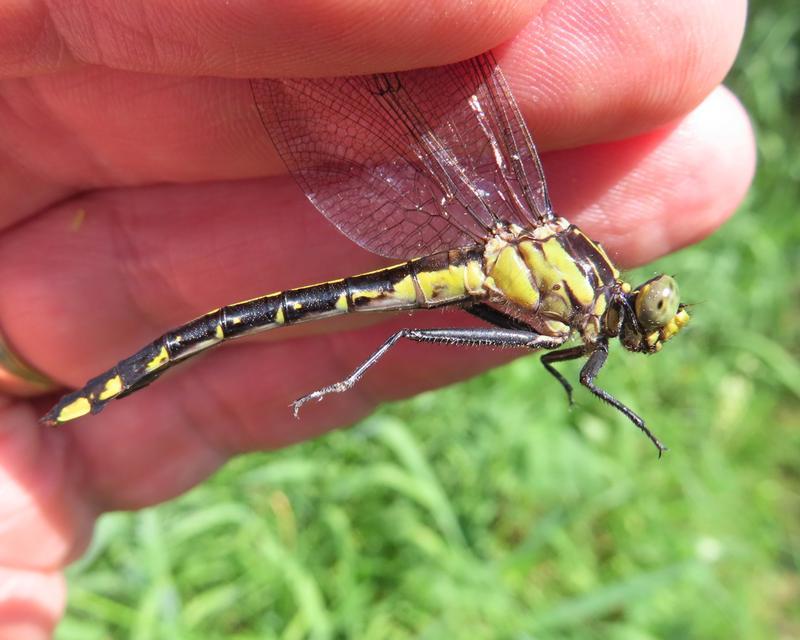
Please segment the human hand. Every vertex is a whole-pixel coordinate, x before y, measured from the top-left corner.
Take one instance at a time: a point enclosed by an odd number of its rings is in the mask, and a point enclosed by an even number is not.
[[[473,55],[524,31],[496,54],[542,151],[555,209],[601,242],[621,266],[638,264],[702,238],[723,221],[741,199],[753,170],[752,138],[744,111],[724,89],[715,89],[732,61],[744,27],[744,1],[665,2],[645,10],[640,2],[515,2],[485,3],[480,16],[455,1],[446,21],[426,3],[385,2],[367,9],[320,2],[211,4],[191,21],[160,6],[157,18],[129,12],[128,5],[71,1],[46,16],[21,14],[4,18],[1,41],[0,174],[0,328],[22,357],[64,385],[77,386],[169,328],[223,303],[366,270],[382,263],[343,237],[307,203],[270,148],[252,103],[246,77],[277,75],[338,75],[444,63]],[[95,517],[104,510],[140,507],[168,499],[192,486],[236,452],[280,446],[353,421],[381,402],[465,377],[509,356],[503,353],[404,346],[385,359],[353,392],[305,408],[301,422],[293,420],[288,402],[344,375],[408,317],[378,320],[375,316],[273,332],[264,341],[233,344],[183,366],[140,394],[111,405],[102,415],[56,430],[44,430],[36,422],[50,401],[0,398],[0,488],[5,526],[0,541],[0,581],[7,586],[0,608],[0,636],[25,628],[29,637],[44,637],[60,616],[64,597],[61,569],[86,547]],[[415,327],[441,325],[440,314],[415,315]]]

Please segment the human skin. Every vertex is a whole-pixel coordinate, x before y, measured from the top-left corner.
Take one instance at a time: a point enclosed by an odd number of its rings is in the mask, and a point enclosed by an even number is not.
[[[444,64],[493,48],[540,146],[555,209],[602,243],[621,267],[640,264],[705,237],[730,215],[747,189],[754,169],[753,139],[746,115],[734,96],[718,86],[736,56],[745,20],[745,0],[561,0],[472,2],[419,0],[178,2],[28,1],[0,7],[0,329],[21,356],[65,387],[76,387],[168,329],[224,303],[375,268],[386,262],[354,246],[312,208],[286,173],[261,129],[245,78],[263,76],[338,75]],[[85,550],[96,517],[106,510],[138,508],[170,499],[200,481],[236,452],[283,446],[353,422],[380,403],[470,376],[512,355],[490,350],[400,345],[351,392],[305,407],[298,422],[287,407],[292,398],[341,378],[397,328],[474,324],[474,320],[456,312],[346,319],[268,333],[267,339],[235,343],[185,365],[139,394],[111,405],[103,414],[53,430],[36,423],[55,398],[0,397],[0,637],[48,638],[64,606],[63,568]]]

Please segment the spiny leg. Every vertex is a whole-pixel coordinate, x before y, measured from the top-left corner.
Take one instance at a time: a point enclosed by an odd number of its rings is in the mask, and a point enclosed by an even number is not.
[[[546,353],[541,358],[541,362],[549,373],[557,379],[567,393],[569,404],[571,407],[574,403],[573,396],[573,387],[567,380],[553,365],[553,363],[576,359],[586,355],[586,348],[582,345],[558,351]]]
[[[375,364],[393,345],[403,338],[418,342],[444,344],[458,346],[487,346],[536,349],[543,348],[554,348],[563,343],[562,339],[545,336],[527,330],[496,328],[476,329],[459,328],[437,329],[403,329],[394,334],[344,380],[322,388],[306,395],[292,403],[293,412],[296,418],[302,405],[313,399],[320,400],[330,393],[339,393],[349,390],[356,384],[369,368]]]
[[[647,427],[642,418],[607,392],[595,386],[594,380],[604,365],[608,355],[608,345],[604,342],[599,342],[580,372],[580,382],[586,387],[597,397],[611,405],[624,415],[646,435],[658,450],[659,459],[667,448]]]
[[[551,362],[555,362],[579,358],[585,355],[585,349],[582,345],[560,351],[552,352],[543,355],[541,360],[548,372],[556,378],[566,391],[570,405],[573,405],[572,386],[561,373],[552,366]],[[511,329],[531,330],[531,328],[523,322],[485,304],[480,303],[464,308],[470,313],[494,325]]]

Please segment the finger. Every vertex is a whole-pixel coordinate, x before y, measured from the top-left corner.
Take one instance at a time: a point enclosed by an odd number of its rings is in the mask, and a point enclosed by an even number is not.
[[[207,78],[193,80],[92,70],[5,83],[0,122],[7,120],[10,126],[0,126],[0,149],[14,151],[0,160],[0,225],[9,225],[49,203],[94,186],[231,179],[285,172],[260,125],[247,82]],[[666,123],[686,113],[714,88],[730,65],[741,37],[744,2],[672,2],[645,10],[644,2],[548,3],[546,11],[498,55],[542,150],[626,137]]]
[[[106,191],[76,199],[0,236],[0,281],[7,283],[0,292],[0,325],[8,339],[30,363],[65,382],[75,386],[170,327],[215,307],[264,293],[359,272],[378,266],[378,258],[356,247],[310,207],[294,185],[282,178],[269,181]],[[725,220],[744,194],[753,172],[753,139],[745,112],[729,93],[721,89],[680,123],[663,132],[606,145],[561,152],[545,159],[556,209],[604,243],[615,260],[625,265],[643,262],[702,237]],[[80,227],[71,231],[77,211],[86,214]]]
[[[743,35],[747,6],[744,0],[661,1],[642,3],[637,0],[572,2],[565,0],[548,3],[521,35],[502,51],[501,58],[517,95],[522,96],[524,110],[531,119],[538,138],[550,149],[564,148],[627,137],[650,130],[685,114],[700,103],[723,79],[733,63]]]
[[[5,37],[0,45],[0,76],[10,77],[46,73],[87,65],[142,72],[183,75],[264,76],[352,74],[441,64],[468,57],[508,39],[534,15],[544,1],[496,0],[481,3],[479,15],[472,3],[454,0],[434,3],[410,0],[343,2],[332,0],[296,0],[292,2],[264,2],[245,0],[236,3],[202,2],[140,2],[134,6],[124,2],[96,2],[89,0],[64,0],[24,4],[5,17]]]
[[[61,574],[0,568],[0,582],[3,586],[2,597],[0,601],[0,636],[4,638],[50,638],[58,621],[63,613],[66,598],[64,582]]]
[[[0,398],[0,523],[0,623],[0,638],[49,638],[64,610],[66,597],[63,569],[88,544],[95,511],[87,505],[78,485],[84,477],[78,470],[81,463],[69,456],[65,439],[52,439],[36,424],[37,415],[26,403]]]
[[[640,265],[702,239],[723,223],[740,203],[749,187],[755,170],[755,142],[747,113],[734,95],[721,86],[686,118],[649,134],[614,143],[600,144],[572,151],[554,152],[547,157],[552,199],[568,217],[580,223],[590,235],[598,237],[619,265],[625,267]]]
[[[0,568],[47,573],[60,570],[88,544],[96,512],[79,485],[84,476],[81,460],[72,454],[69,438],[54,438],[37,424],[38,414],[27,403],[0,397],[0,516],[4,525],[0,530]]]

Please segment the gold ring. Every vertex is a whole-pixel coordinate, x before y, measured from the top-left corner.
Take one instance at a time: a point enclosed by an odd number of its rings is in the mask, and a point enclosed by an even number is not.
[[[23,397],[29,397],[44,394],[58,387],[56,383],[26,363],[14,353],[0,333],[0,393]]]

